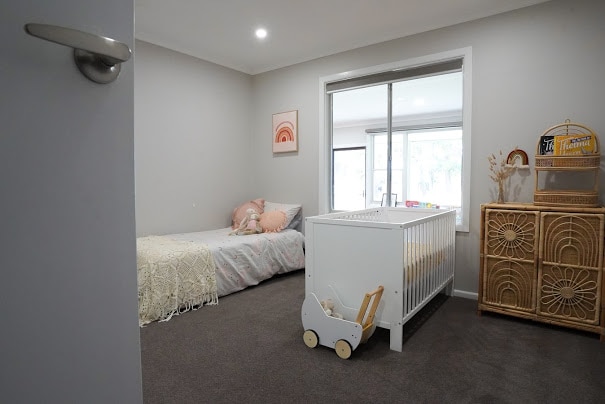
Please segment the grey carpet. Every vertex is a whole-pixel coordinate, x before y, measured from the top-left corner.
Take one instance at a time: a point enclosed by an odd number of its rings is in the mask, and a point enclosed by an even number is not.
[[[311,350],[303,343],[300,310],[304,297],[304,272],[299,271],[263,282],[259,285],[220,299],[218,306],[209,306],[177,316],[167,322],[153,323],[141,329],[144,403],[451,403],[605,403],[605,343],[600,343],[597,335],[493,314],[476,315],[476,301],[440,295],[404,327],[403,353],[389,351],[389,331],[378,329],[366,344],[360,345],[348,360],[340,359],[333,350],[321,346]]]

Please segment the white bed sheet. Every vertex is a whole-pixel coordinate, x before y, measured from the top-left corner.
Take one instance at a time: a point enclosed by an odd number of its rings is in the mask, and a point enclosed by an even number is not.
[[[228,235],[233,230],[229,227],[220,229],[198,232],[165,235],[173,240],[183,240],[206,244],[212,253],[216,267],[216,278],[219,298],[244,289],[276,275],[304,268],[305,264],[304,249],[304,235],[298,231],[289,229],[276,233],[265,233],[250,235]]]

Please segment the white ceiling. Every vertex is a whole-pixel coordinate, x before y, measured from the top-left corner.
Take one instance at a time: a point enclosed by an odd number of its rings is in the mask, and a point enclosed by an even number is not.
[[[191,0],[135,0],[135,38],[165,47],[249,74],[256,74],[349,50],[480,18],[544,2],[549,0]],[[259,41],[253,36],[255,29],[261,25],[270,32],[265,40]]]

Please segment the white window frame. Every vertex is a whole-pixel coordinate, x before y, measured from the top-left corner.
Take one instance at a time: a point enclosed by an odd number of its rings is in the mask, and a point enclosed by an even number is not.
[[[470,205],[471,162],[472,82],[472,47],[466,47],[458,49],[401,61],[320,77],[319,82],[319,172],[318,189],[319,203],[318,210],[319,214],[330,213],[330,199],[332,146],[330,136],[330,106],[328,102],[329,97],[326,93],[326,85],[332,82],[394,70],[406,69],[458,58],[463,58],[463,108],[462,123],[463,133],[462,184],[462,220],[455,230],[462,232],[469,232]]]

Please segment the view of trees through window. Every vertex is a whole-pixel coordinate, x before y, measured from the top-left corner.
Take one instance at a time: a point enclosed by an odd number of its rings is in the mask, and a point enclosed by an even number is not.
[[[398,206],[407,203],[416,206],[445,206],[459,209],[461,205],[462,139],[462,131],[460,127],[436,130],[421,130],[405,132],[394,132],[392,139],[392,166],[391,193],[397,196],[396,202]],[[374,147],[372,194],[372,199],[367,205],[377,205],[382,203],[383,195],[386,191],[387,151],[387,134],[382,134],[371,135]]]
[[[461,204],[462,141],[462,130],[458,128],[450,130],[412,133],[408,135],[408,154],[407,158],[409,171],[407,189],[407,195],[409,199],[430,202],[440,205],[459,208]]]

